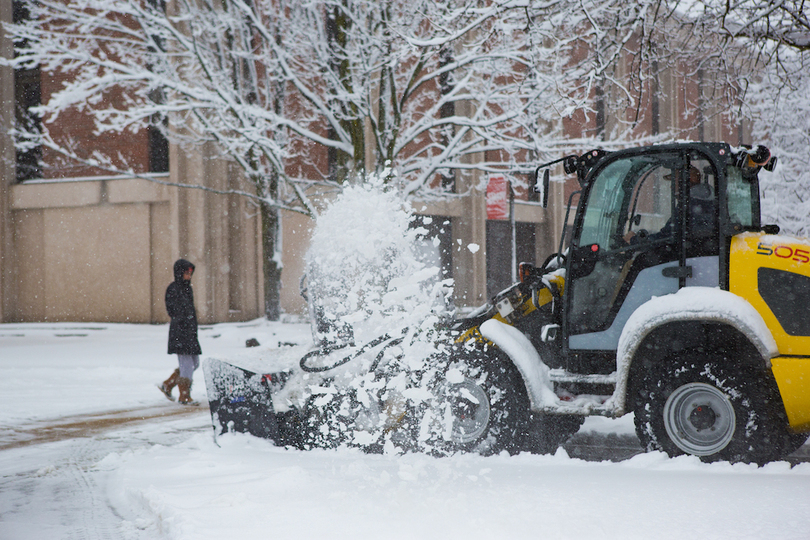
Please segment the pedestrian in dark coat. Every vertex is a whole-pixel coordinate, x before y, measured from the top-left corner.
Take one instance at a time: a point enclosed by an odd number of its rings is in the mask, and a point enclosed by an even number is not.
[[[191,281],[195,266],[187,260],[179,259],[174,263],[174,280],[167,288],[165,298],[166,308],[171,320],[169,329],[168,354],[177,354],[179,366],[168,379],[158,386],[168,399],[173,400],[172,393],[173,386],[178,386],[179,392],[179,403],[186,405],[198,405],[196,401],[192,400],[190,394],[193,373],[199,366],[199,356],[202,352],[198,339],[198,328]]]

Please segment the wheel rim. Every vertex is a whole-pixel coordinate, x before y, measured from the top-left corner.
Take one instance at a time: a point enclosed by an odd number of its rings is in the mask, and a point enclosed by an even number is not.
[[[733,405],[727,396],[720,389],[705,383],[690,383],[676,389],[667,400],[664,409],[664,422],[667,433],[674,444],[686,453],[698,456],[706,456],[714,454],[726,447],[732,439],[736,426],[736,417]]]
[[[457,444],[465,444],[479,439],[486,431],[489,423],[491,411],[488,396],[483,388],[470,379],[465,378],[463,382],[449,385],[445,394],[446,414],[451,415],[452,425],[450,431],[450,440]]]

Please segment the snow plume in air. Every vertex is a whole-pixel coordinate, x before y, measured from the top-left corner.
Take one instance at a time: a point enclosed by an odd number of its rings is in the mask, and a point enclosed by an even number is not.
[[[437,266],[438,241],[429,237],[425,219],[420,220],[397,192],[372,178],[365,184],[349,186],[318,216],[307,256],[307,290],[311,319],[318,352],[307,360],[308,366],[323,372],[308,373],[307,384],[313,404],[324,413],[313,417],[318,424],[311,426],[314,445],[355,444],[382,444],[383,436],[390,444],[391,436],[411,430],[401,429],[406,407],[426,394],[419,390],[426,375],[436,372],[435,359],[449,342],[441,329],[453,281],[441,279],[441,269]]]
[[[318,218],[307,256],[307,286],[313,318],[318,325],[316,339],[335,342],[347,339],[360,343],[386,333],[399,334],[406,328],[434,324],[444,308],[446,291],[450,282],[441,280],[441,270],[423,255],[425,246],[434,246],[425,228],[416,225],[416,216],[395,190],[386,188],[381,182],[373,180],[367,183],[347,187]]]

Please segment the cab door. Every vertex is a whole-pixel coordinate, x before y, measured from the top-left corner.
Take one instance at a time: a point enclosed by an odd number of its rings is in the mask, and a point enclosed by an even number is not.
[[[577,217],[567,265],[566,308],[563,329],[570,358],[585,357],[587,353],[614,352],[624,323],[613,324],[621,307],[631,295],[633,302],[678,291],[679,280],[667,275],[663,267],[679,267],[679,241],[681,217],[677,209],[678,186],[689,163],[689,156],[681,152],[657,152],[633,155],[619,154],[595,171],[585,188]],[[654,267],[662,267],[656,271],[643,272]],[[578,366],[569,363],[569,368],[576,371]]]

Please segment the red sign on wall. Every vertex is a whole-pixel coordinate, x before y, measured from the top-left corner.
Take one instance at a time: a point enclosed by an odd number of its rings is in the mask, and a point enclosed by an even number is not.
[[[508,182],[503,174],[490,174],[488,182],[486,196],[487,219],[492,220],[504,220],[509,218]]]

